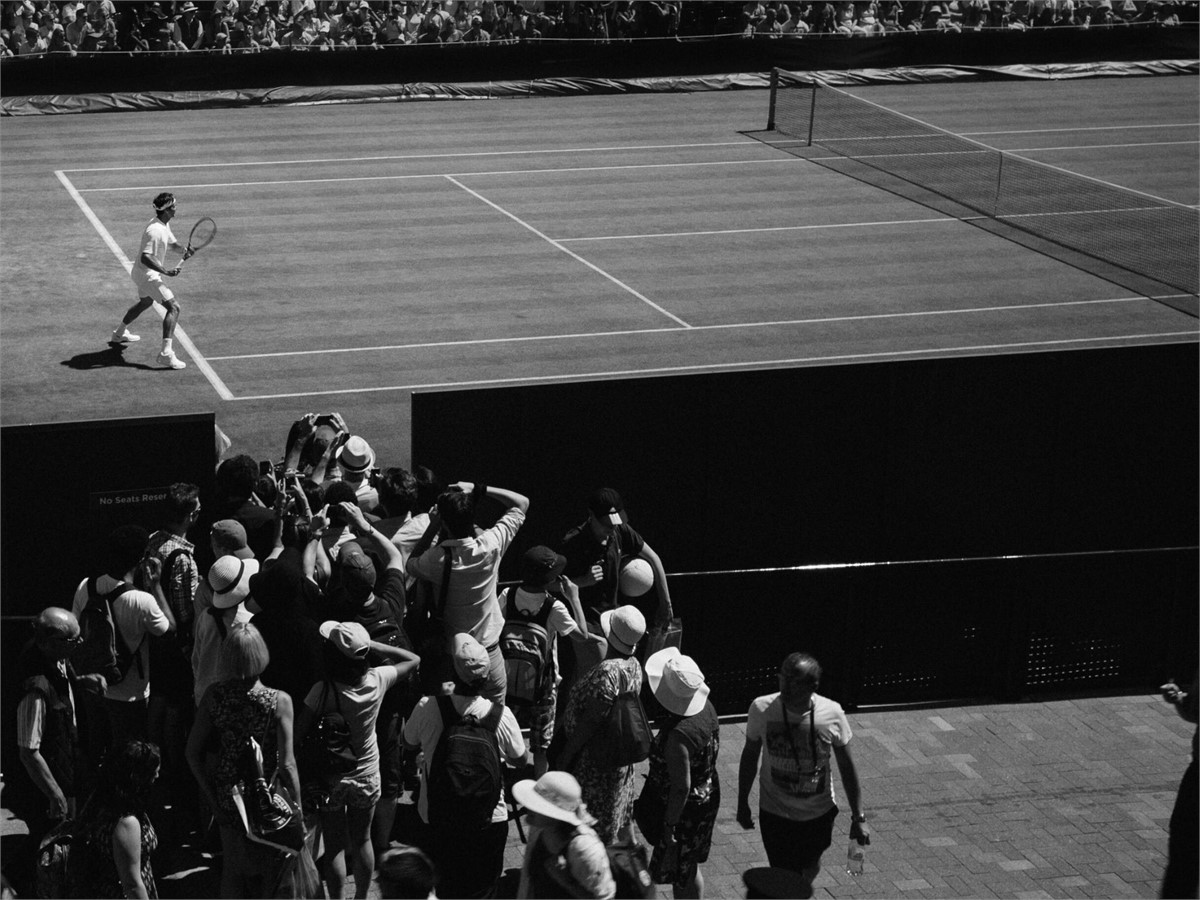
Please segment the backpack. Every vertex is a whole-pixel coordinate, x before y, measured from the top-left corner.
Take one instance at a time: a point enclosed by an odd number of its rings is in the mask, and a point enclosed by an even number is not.
[[[88,599],[79,617],[81,643],[72,659],[75,671],[80,675],[97,673],[103,675],[110,687],[122,682],[136,659],[139,677],[145,677],[140,651],[141,645],[131,651],[114,620],[113,603],[121,596],[135,588],[124,581],[107,594],[101,595],[98,590],[96,577],[87,581]]]
[[[504,659],[507,679],[506,706],[532,706],[544,697],[547,677],[550,673],[552,640],[547,624],[554,600],[548,595],[536,614],[518,610],[515,605],[516,587],[511,587],[508,591],[505,622],[499,640],[499,648]]]
[[[600,739],[592,742],[593,751],[603,766],[617,768],[634,764],[648,758],[652,742],[652,732],[638,691],[622,691],[614,700]]]
[[[486,828],[500,799],[503,786],[503,772],[496,732],[504,710],[503,704],[494,703],[490,712],[482,719],[458,714],[448,696],[440,695],[436,697],[443,724],[443,729],[428,769],[428,811],[431,825],[474,832]]]
[[[656,897],[657,892],[649,868],[649,860],[646,847],[637,841],[628,843],[619,843],[606,847],[612,876],[616,885],[615,898],[635,898],[639,900]]]
[[[337,690],[333,688],[336,710],[320,714],[305,738],[303,750],[304,762],[301,770],[309,781],[320,781],[331,785],[357,770],[358,758],[353,748],[350,727],[341,711]],[[323,710],[332,685],[326,680],[318,709]]]

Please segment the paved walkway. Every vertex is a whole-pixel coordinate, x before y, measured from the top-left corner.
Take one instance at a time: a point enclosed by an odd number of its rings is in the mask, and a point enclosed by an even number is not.
[[[864,875],[853,879],[844,869],[848,822],[842,814],[816,886],[816,897],[893,898],[1155,898],[1165,862],[1166,828],[1178,783],[1188,761],[1192,728],[1155,695],[982,706],[854,713],[850,718],[856,736],[852,745],[873,835]],[[710,859],[703,868],[708,898],[743,897],[742,872],[765,863],[759,831],[744,831],[734,819],[738,762],[744,739],[744,723],[722,728],[721,771],[724,802]],[[217,883],[210,859],[193,850],[175,851],[171,872],[156,865],[162,897],[214,897]],[[522,848],[513,828],[505,866],[520,866]],[[23,829],[5,812],[0,835]],[[670,888],[659,888],[659,897],[670,897]]]

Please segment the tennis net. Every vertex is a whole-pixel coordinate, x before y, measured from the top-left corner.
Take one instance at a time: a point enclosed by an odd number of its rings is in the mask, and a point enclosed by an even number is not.
[[[1161,285],[1192,295],[1200,293],[1200,212],[1193,208],[991,148],[834,88],[777,70],[772,74],[769,130],[796,139],[797,145],[819,147],[940,196],[981,215]]]

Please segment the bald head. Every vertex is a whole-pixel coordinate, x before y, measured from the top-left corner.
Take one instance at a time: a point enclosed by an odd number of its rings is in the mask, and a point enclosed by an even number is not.
[[[54,636],[71,638],[79,634],[80,628],[76,616],[68,610],[56,607],[48,607],[37,616],[34,622],[35,631],[39,638]]]

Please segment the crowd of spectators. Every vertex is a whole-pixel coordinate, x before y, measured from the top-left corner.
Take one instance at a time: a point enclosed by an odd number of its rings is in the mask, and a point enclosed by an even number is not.
[[[497,793],[477,826],[467,826],[438,787],[443,735],[459,717],[494,718],[499,759],[510,767],[509,787],[522,773],[536,779],[557,767],[550,751],[557,731],[584,732],[575,686],[588,680],[590,698],[604,666],[618,665],[640,687],[642,659],[634,655],[643,635],[663,636],[674,615],[662,561],[630,524],[619,493],[606,487],[579,501],[580,518],[560,524],[559,538],[531,548],[520,558],[520,581],[501,591],[499,565],[524,524],[531,499],[513,490],[461,481],[446,485],[428,468],[383,466],[370,441],[333,413],[296,420],[275,461],[227,452],[216,469],[214,497],[203,502],[196,484],[172,483],[154,520],[118,526],[108,537],[101,572],[83,572],[74,596],[47,605],[20,657],[16,741],[23,767],[6,800],[28,824],[32,840],[23,873],[7,859],[5,870],[29,890],[34,848],[65,821],[81,836],[71,854],[90,863],[67,868],[68,896],[155,896],[153,856],[200,839],[221,850],[222,896],[271,896],[280,889],[278,855],[249,840],[240,806],[258,777],[245,766],[249,746],[260,754],[261,777],[286,791],[303,816],[329,897],[343,897],[350,872],[362,898],[393,841],[400,797],[411,790],[419,823],[404,834],[438,869],[444,896],[489,896],[501,874],[513,801]],[[550,633],[538,676],[510,689],[509,622],[531,620]],[[311,747],[333,712],[346,722],[349,765],[339,771]],[[583,750],[585,799],[599,811],[612,807],[597,791],[614,789]],[[634,559],[652,576],[635,597],[619,592],[622,570]],[[605,815],[604,839],[629,830],[632,798],[625,795],[617,813]],[[632,769],[622,766],[621,793],[632,791]],[[613,882],[594,870],[591,880],[608,892]],[[576,740],[557,765],[582,754]],[[108,796],[117,779],[124,794]]]
[[[603,2],[498,2],[491,0],[396,2],[389,0],[220,0],[120,3],[104,0],[56,3],[46,0],[3,2],[0,56],[53,53],[136,52],[239,52],[286,48],[339,49],[417,44],[516,42],[553,39],[617,40],[735,35],[782,38],[821,34],[863,36],[930,30],[1018,29],[1065,26],[1087,27],[1135,24],[1180,25],[1180,11],[1188,22],[1195,21],[1195,6],[1162,0],[946,0],[942,2],[908,2],[904,0],[847,0],[840,2],[694,3],[618,0]]]

